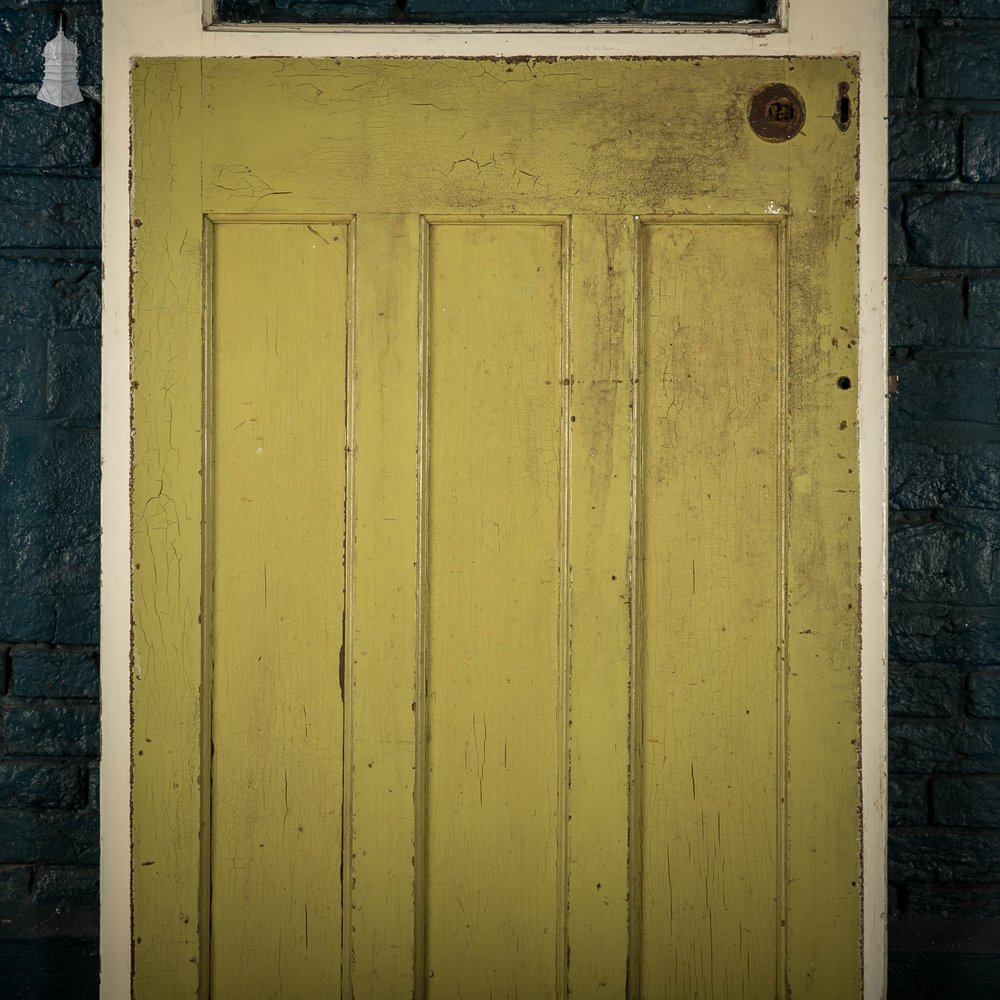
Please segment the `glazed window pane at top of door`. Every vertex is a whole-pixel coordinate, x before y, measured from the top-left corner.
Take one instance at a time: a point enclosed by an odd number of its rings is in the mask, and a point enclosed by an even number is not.
[[[675,22],[706,23],[744,21],[769,24],[775,20],[777,0],[564,0],[557,2],[550,0],[216,0],[216,20],[221,23],[305,23],[328,24],[539,24]]]

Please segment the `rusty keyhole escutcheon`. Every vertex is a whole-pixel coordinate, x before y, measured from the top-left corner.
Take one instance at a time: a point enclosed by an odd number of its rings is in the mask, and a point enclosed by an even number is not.
[[[748,110],[749,124],[757,136],[768,142],[782,142],[794,138],[801,130],[805,121],[805,104],[800,94],[788,84],[773,83],[764,86],[755,91],[750,99]]]

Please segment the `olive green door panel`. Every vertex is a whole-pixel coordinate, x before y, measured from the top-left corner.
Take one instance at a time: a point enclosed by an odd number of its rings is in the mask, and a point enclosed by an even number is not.
[[[782,951],[784,823],[784,581],[783,576],[786,343],[781,303],[784,289],[784,219],[767,218],[645,224],[640,231],[641,318],[640,439],[637,497],[641,542],[639,699],[637,763],[640,865],[642,983],[649,996],[725,996],[738,982],[747,996],[774,997]],[[663,961],[663,941],[698,961],[676,968]]]
[[[856,133],[833,119],[840,84],[856,87],[850,60],[419,61],[141,60],[134,73],[135,177],[133,596],[135,990],[138,997],[309,998],[830,998],[860,996],[856,398]],[[745,120],[750,94],[774,81],[792,83],[806,102],[806,127],[788,143],[763,142]]]

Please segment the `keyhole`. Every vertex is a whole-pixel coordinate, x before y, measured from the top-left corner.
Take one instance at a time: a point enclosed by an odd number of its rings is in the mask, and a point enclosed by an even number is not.
[[[849,94],[849,84],[845,83],[841,83],[838,88],[838,96],[836,113],[834,117],[838,128],[842,131],[846,131],[850,123],[852,110],[851,102]]]

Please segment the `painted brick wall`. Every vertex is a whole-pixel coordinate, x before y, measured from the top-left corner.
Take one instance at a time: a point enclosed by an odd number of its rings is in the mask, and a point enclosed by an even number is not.
[[[55,4],[30,0],[0,0],[0,961],[1,995],[12,1000],[98,996],[98,870],[97,757],[98,753],[99,379],[100,244],[99,165],[100,3],[94,0]],[[59,110],[34,99],[41,81],[43,45],[56,33],[58,10],[67,14],[67,33],[80,44],[85,103]]]
[[[899,377],[899,390],[890,407],[891,540],[890,681],[890,996],[899,1000],[997,998],[1000,987],[1000,447],[1000,0],[890,0],[891,368]]]

